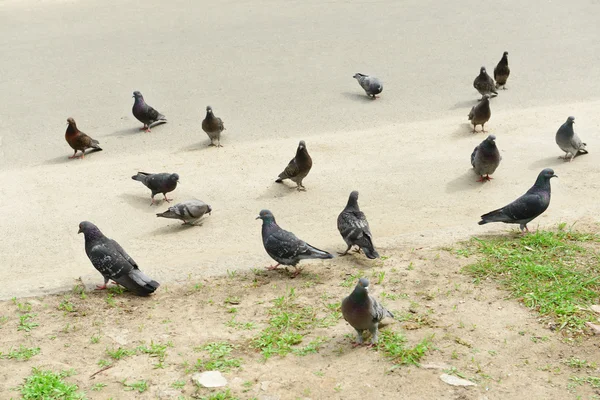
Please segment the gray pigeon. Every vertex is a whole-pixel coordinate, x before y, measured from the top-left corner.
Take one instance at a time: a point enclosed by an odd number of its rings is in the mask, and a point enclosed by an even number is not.
[[[487,74],[486,69],[483,65],[480,69],[480,73],[475,79],[473,83],[474,88],[479,92],[482,96],[487,94],[492,96],[492,94],[496,95],[498,94],[496,90],[495,84],[493,78]]]
[[[550,179],[557,176],[552,169],[546,168],[540,172],[533,186],[523,195],[511,203],[499,209],[490,212],[481,216],[481,220],[477,223],[481,225],[493,222],[499,222],[519,224],[522,232],[529,231],[527,227],[528,223],[543,213],[548,207],[550,203],[551,191]]]
[[[312,167],[312,160],[307,150],[305,142],[302,139],[299,143],[295,157],[291,160],[283,172],[279,174],[278,179],[274,182],[282,183],[284,179],[289,179],[297,184],[297,190],[306,190],[302,183],[303,179],[308,175]]]
[[[556,134],[556,144],[565,152],[564,156],[558,157],[570,162],[577,156],[583,154],[589,154],[585,147],[587,143],[583,143],[576,133],[574,131],[573,126],[575,117],[569,116],[567,120],[558,130]]]
[[[385,308],[375,299],[369,295],[369,281],[365,278],[360,278],[353,292],[350,295],[343,299],[341,308],[344,319],[357,331],[357,341],[354,346],[363,344],[363,331],[368,330],[372,334],[371,342],[371,346],[376,344],[378,340],[378,325],[385,317],[394,318],[393,314]]]
[[[375,259],[380,257],[373,245],[373,241],[368,222],[364,213],[360,211],[357,201],[359,195],[358,191],[353,191],[350,195],[346,206],[343,211],[339,214],[337,221],[338,229],[348,247],[344,253],[338,253],[343,256],[347,255],[352,246],[355,245],[362,249],[368,259]]]
[[[78,233],[83,233],[85,238],[85,250],[88,257],[96,269],[101,273],[104,278],[104,284],[96,286],[98,290],[106,289],[108,281],[112,280],[119,284],[138,296],[147,296],[152,293],[159,287],[159,283],[153,280],[140,271],[137,264],[116,241],[106,237],[92,222],[84,221],[79,224],[79,229]]]
[[[496,88],[502,87],[503,91],[506,89],[505,85],[510,74],[510,69],[508,65],[508,61],[507,57],[509,53],[505,51],[501,59],[497,65],[494,69],[494,78],[496,81]]]
[[[209,215],[212,211],[212,208],[208,205],[200,200],[192,199],[171,206],[168,210],[162,213],[156,213],[157,217],[176,219],[182,220],[184,225],[188,224],[192,225],[208,212]]]
[[[163,193],[165,201],[169,202],[172,200],[167,198],[166,193],[173,191],[177,186],[179,179],[179,175],[175,173],[170,174],[168,173],[157,173],[157,174],[142,172],[138,172],[137,175],[132,176],[132,179],[141,182],[152,191],[151,200],[152,198],[151,205],[154,204],[154,196],[159,193]]]
[[[134,117],[145,125],[139,130],[144,130],[149,133],[151,125],[158,123],[167,123],[166,117],[145,102],[143,96],[139,91],[133,92],[133,97],[135,98],[134,103],[132,110]]]
[[[298,275],[301,270],[297,266],[298,262],[304,259],[332,259],[333,255],[325,251],[318,249],[298,238],[292,233],[282,229],[278,226],[272,213],[268,210],[261,210],[257,219],[263,220],[262,229],[262,238],[264,247],[269,256],[278,263],[274,266],[267,267],[268,270],[276,270],[280,264],[294,266],[296,269],[293,276]]]
[[[491,111],[489,101],[489,95],[485,93],[479,103],[472,107],[471,111],[468,115],[468,118],[473,126],[473,133],[476,133],[476,126],[481,124],[482,128],[482,132],[486,132],[484,129],[484,124],[488,122],[491,117]]]
[[[493,179],[489,175],[494,173],[498,166],[502,158],[496,145],[495,140],[496,139],[495,135],[490,135],[477,146],[476,146],[471,155],[471,164],[473,167],[476,174],[480,176],[479,182],[484,182]]]
[[[221,133],[225,128],[223,122],[220,118],[215,116],[211,107],[207,105],[206,110],[206,116],[202,123],[202,129],[206,132],[209,137],[211,141],[210,146],[222,147],[220,143],[220,139]]]
[[[368,96],[372,97],[372,99],[376,99],[377,97],[376,95],[382,92],[383,88],[381,83],[378,78],[374,77],[364,74],[360,73],[356,73],[353,77],[357,80],[360,85],[365,91]]]

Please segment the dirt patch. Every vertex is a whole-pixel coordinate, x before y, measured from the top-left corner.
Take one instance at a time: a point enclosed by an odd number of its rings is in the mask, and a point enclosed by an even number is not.
[[[14,390],[35,367],[56,370],[74,370],[74,375],[64,379],[78,385],[90,399],[167,398],[200,398],[229,389],[231,398],[286,399],[310,398],[321,399],[395,398],[414,399],[522,399],[524,394],[537,399],[594,398],[598,395],[592,385],[583,381],[587,376],[598,376],[598,339],[583,335],[573,339],[548,329],[531,310],[512,300],[491,281],[475,284],[460,269],[473,258],[459,257],[449,250],[431,249],[392,250],[380,249],[385,258],[371,263],[356,254],[326,263],[307,263],[301,276],[291,280],[285,272],[232,273],[225,276],[163,285],[155,295],[145,299],[124,294],[88,291],[84,299],[77,291],[67,294],[2,302],[1,347],[0,398],[18,397]],[[352,289],[359,274],[371,279],[374,295],[396,314],[398,321],[385,329],[405,336],[408,349],[429,337],[431,342],[420,366],[396,365],[380,349],[352,348],[353,331],[340,316],[335,307]],[[308,318],[316,322],[302,331],[301,339],[286,356],[273,355],[267,359],[253,346],[272,318],[275,301],[291,297],[296,307],[312,312]],[[225,389],[199,389],[192,381],[193,374],[209,368],[222,369],[230,384]],[[439,380],[443,372],[465,378],[477,384],[470,387],[453,387]],[[5,355],[21,346],[41,349],[28,360],[7,359]],[[147,387],[135,385],[144,381]]]

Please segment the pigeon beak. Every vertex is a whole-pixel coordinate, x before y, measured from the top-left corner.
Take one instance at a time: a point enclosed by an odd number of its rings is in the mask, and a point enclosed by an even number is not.
[[[557,177],[558,179],[558,176],[556,175],[552,175],[552,177]]]
[[[369,292],[367,291],[369,291],[369,287],[367,286],[364,287],[365,291]]]
[[[78,234],[82,233],[81,227],[80,229],[79,227]]]
[[[254,219],[256,220],[262,218],[259,216]]]

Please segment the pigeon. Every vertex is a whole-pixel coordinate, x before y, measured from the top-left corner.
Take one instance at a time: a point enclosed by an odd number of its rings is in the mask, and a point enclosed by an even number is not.
[[[103,149],[99,146],[99,142],[97,140],[93,139],[86,134],[80,131],[77,127],[75,120],[72,118],[67,118],[68,126],[65,133],[65,138],[68,143],[74,150],[74,154],[68,158],[72,159],[77,157],[76,155],[78,151],[82,152],[80,156],[83,160],[85,154],[85,150],[89,148],[94,149],[91,151],[102,151]]]
[[[587,143],[583,143],[576,133],[574,131],[573,126],[575,117],[569,116],[567,120],[558,130],[556,134],[556,144],[565,152],[564,156],[558,157],[570,162],[577,156],[583,154],[589,154],[585,147]]]
[[[212,212],[212,208],[207,204],[199,200],[191,199],[171,206],[168,210],[162,213],[157,213],[156,216],[165,218],[178,219],[182,220],[184,225],[188,224],[192,225],[207,213],[209,214]]]
[[[352,246],[355,245],[362,249],[368,259],[375,259],[380,257],[373,245],[373,241],[368,222],[364,213],[360,211],[357,201],[359,195],[358,191],[352,191],[350,195],[346,206],[343,211],[339,214],[337,221],[338,229],[348,247],[344,253],[338,253],[342,256],[347,255]]]
[[[394,315],[369,295],[369,281],[365,278],[360,278],[353,292],[342,301],[341,308],[344,319],[357,331],[357,341],[354,346],[363,345],[363,331],[368,329],[371,334],[371,346],[375,345],[378,340],[378,325],[385,317],[394,318]]]
[[[486,68],[482,66],[480,69],[480,73],[475,79],[473,83],[474,88],[483,96],[487,94],[491,96],[492,94],[497,95],[498,93],[495,86],[494,80],[486,73]]]
[[[527,224],[540,215],[548,208],[551,196],[551,190],[550,179],[557,176],[552,169],[546,168],[540,172],[533,186],[523,195],[511,203],[499,209],[490,212],[481,216],[481,220],[477,223],[481,225],[493,222],[499,222],[519,224],[522,232],[529,231]]]
[[[168,173],[157,173],[157,174],[142,172],[137,172],[139,174],[132,176],[132,179],[141,182],[152,191],[151,200],[152,198],[151,205],[154,204],[154,196],[159,193],[163,193],[165,201],[169,202],[172,200],[167,198],[166,193],[173,191],[177,186],[179,179],[179,175],[175,173],[170,174]]]
[[[472,107],[471,111],[468,115],[468,119],[470,120],[473,125],[473,133],[476,133],[476,126],[481,124],[482,128],[482,132],[486,132],[484,129],[484,124],[488,122],[491,116],[491,111],[489,101],[490,96],[487,94],[485,94],[479,103]]]
[[[134,91],[133,96],[135,99],[132,110],[134,117],[145,125],[139,130],[145,130],[146,132],[150,132],[150,128],[152,124],[159,123],[166,123],[167,121],[166,117],[145,102],[142,94],[138,91]]]
[[[361,73],[357,73],[352,77],[357,80],[361,87],[365,90],[366,94],[372,98],[372,99],[376,99],[378,97],[376,95],[382,92],[383,88],[381,83],[378,78],[367,75]]]
[[[307,190],[302,184],[303,179],[307,176],[312,167],[312,160],[306,148],[305,142],[302,139],[299,143],[295,157],[291,160],[283,172],[279,174],[278,179],[274,182],[281,183],[286,179],[290,179],[297,184],[297,190]]]
[[[206,110],[206,116],[202,123],[202,128],[207,134],[211,141],[210,146],[222,147],[220,141],[221,132],[226,129],[221,118],[215,116],[211,107],[207,105]]]
[[[502,158],[497,147],[495,142],[496,136],[494,135],[490,135],[476,147],[475,147],[471,155],[471,164],[473,167],[476,174],[480,176],[479,182],[484,182],[493,179],[489,175],[494,173],[498,166]]]
[[[332,259],[333,255],[325,251],[318,249],[298,238],[292,233],[282,229],[278,226],[272,213],[268,210],[261,210],[257,219],[262,219],[262,238],[264,247],[269,256],[278,263],[274,266],[267,267],[268,270],[276,270],[280,264],[294,266],[296,269],[293,276],[298,275],[301,270],[297,266],[298,262],[304,259]]]
[[[502,87],[504,91],[506,89],[505,85],[510,74],[510,69],[508,65],[508,61],[507,57],[509,52],[505,51],[501,59],[498,63],[494,70],[494,78],[496,81],[496,88]]]
[[[107,237],[92,222],[84,221],[79,224],[79,229],[78,233],[83,233],[85,238],[85,250],[88,257],[96,269],[101,273],[104,278],[104,284],[96,286],[98,290],[106,289],[108,281],[111,280],[124,287],[136,295],[141,296],[147,296],[154,292],[159,286],[159,283],[153,280],[139,270],[137,263],[133,260],[117,242]]]

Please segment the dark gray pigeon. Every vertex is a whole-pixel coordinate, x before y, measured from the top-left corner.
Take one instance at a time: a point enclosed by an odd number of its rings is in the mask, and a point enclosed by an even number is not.
[[[483,96],[487,94],[491,96],[498,94],[496,90],[495,84],[493,78],[487,74],[486,68],[481,66],[479,75],[475,79],[473,83],[474,88]]]
[[[220,118],[215,116],[211,107],[207,105],[206,110],[206,114],[205,118],[202,123],[202,129],[206,132],[209,137],[211,141],[210,146],[222,147],[220,143],[220,139],[221,133],[225,128],[223,122]]]
[[[339,214],[337,221],[338,229],[348,247],[345,252],[339,254],[343,256],[347,255],[352,246],[356,245],[363,250],[368,259],[375,259],[380,257],[375,249],[373,243],[372,235],[365,215],[359,208],[357,201],[359,195],[358,191],[353,191],[350,195],[346,206],[343,211]]]
[[[134,103],[132,110],[134,117],[145,125],[139,130],[144,130],[149,133],[151,125],[159,123],[167,123],[166,117],[145,102],[143,96],[139,91],[133,92],[133,97],[135,98]]]
[[[290,179],[297,184],[297,190],[306,190],[302,183],[303,179],[308,175],[312,167],[312,160],[307,150],[305,142],[302,139],[299,143],[295,157],[291,160],[283,172],[279,174],[278,179],[274,182],[281,183],[286,179]]]
[[[85,238],[85,250],[88,257],[96,269],[101,273],[104,278],[104,284],[96,286],[98,290],[106,289],[108,281],[112,280],[138,296],[147,296],[154,292],[159,286],[159,283],[153,280],[140,271],[137,264],[116,241],[106,237],[92,222],[84,221],[79,224],[79,229],[78,233],[83,233]]]
[[[496,145],[495,140],[496,139],[495,135],[490,135],[477,146],[476,146],[471,155],[471,164],[476,174],[480,176],[479,182],[484,182],[493,179],[489,175],[494,173],[498,166],[502,158]]]
[[[353,77],[357,80],[361,87],[365,90],[366,94],[372,98],[372,99],[376,99],[378,97],[376,95],[382,92],[383,88],[381,83],[378,78],[374,77],[364,74],[360,73],[356,73]]]
[[[172,200],[167,198],[166,193],[173,191],[177,186],[179,179],[179,175],[175,173],[157,173],[157,174],[142,172],[138,172],[137,175],[132,176],[132,179],[141,182],[152,191],[151,200],[152,198],[151,205],[154,204],[154,196],[159,193],[163,193],[165,201],[169,202]]]
[[[357,331],[357,341],[354,346],[363,344],[363,333],[366,329],[372,334],[371,345],[375,345],[378,340],[378,330],[379,324],[385,317],[394,318],[393,314],[385,308],[375,299],[369,295],[369,281],[365,278],[360,278],[352,293],[342,301],[341,309],[344,319]]]
[[[564,156],[558,157],[570,162],[577,156],[583,154],[589,154],[585,147],[587,143],[583,143],[576,133],[574,131],[573,126],[575,117],[569,116],[567,120],[558,130],[556,134],[556,144],[565,152]]]
[[[506,89],[505,85],[510,74],[510,69],[508,65],[508,61],[507,57],[509,53],[505,51],[501,59],[497,65],[494,69],[494,78],[496,81],[496,88],[502,87],[503,91]]]
[[[199,200],[191,199],[171,206],[168,210],[162,213],[156,213],[157,217],[176,219],[182,220],[184,225],[188,224],[192,225],[200,219],[203,215],[212,213],[212,208],[207,204]]]
[[[296,276],[302,270],[297,267],[298,262],[304,259],[332,259],[333,255],[325,251],[318,249],[298,238],[292,233],[282,229],[278,226],[272,213],[268,210],[261,210],[257,219],[262,219],[262,238],[264,247],[268,255],[278,263],[274,266],[267,267],[268,270],[278,269],[279,265],[294,266],[296,269],[293,276]]]
[[[482,132],[486,132],[484,129],[484,124],[488,122],[491,117],[491,111],[489,101],[490,96],[486,93],[479,102],[479,103],[472,107],[471,111],[468,115],[468,118],[473,126],[473,133],[476,133],[476,126],[481,124],[482,128]]]
[[[529,231],[527,227],[528,223],[543,213],[548,207],[550,203],[551,191],[550,179],[557,176],[552,169],[546,168],[540,172],[533,186],[523,195],[511,203],[499,209],[490,212],[481,216],[481,220],[477,223],[481,225],[493,222],[499,222],[519,224],[522,232]]]

